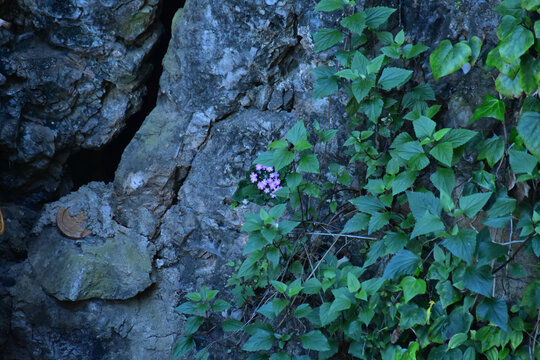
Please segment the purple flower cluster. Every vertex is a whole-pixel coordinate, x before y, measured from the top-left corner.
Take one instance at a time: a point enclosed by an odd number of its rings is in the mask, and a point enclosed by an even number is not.
[[[271,198],[276,198],[275,192],[283,187],[279,185],[281,184],[281,180],[279,178],[279,173],[272,168],[258,164],[255,166],[256,172],[250,173],[250,181],[257,184],[258,189],[262,191],[267,194],[269,194]]]

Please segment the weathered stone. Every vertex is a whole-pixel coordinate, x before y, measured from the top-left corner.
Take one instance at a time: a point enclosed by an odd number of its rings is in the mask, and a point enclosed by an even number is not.
[[[141,228],[128,229],[117,224],[113,219],[111,190],[112,186],[101,183],[91,183],[55,202],[47,205],[40,219],[36,222],[33,231],[37,236],[30,247],[28,259],[34,270],[36,277],[47,293],[60,300],[82,300],[94,298],[109,299],[129,299],[152,285],[151,273],[155,247],[146,237],[136,232]],[[78,240],[68,239],[56,227],[56,214],[61,207],[66,208],[72,217],[81,213],[88,219],[84,225],[92,234]]]
[[[252,88],[254,83],[273,83],[278,75],[277,65],[297,42],[295,34],[295,20],[291,1],[282,2],[272,11],[262,11],[264,0],[249,2],[219,2],[204,0],[187,2],[185,7],[173,22],[172,37],[169,49],[163,62],[164,70],[161,80],[161,93],[157,106],[147,119],[124,153],[115,178],[115,192],[118,196],[118,205],[116,213],[120,222],[130,227],[140,217],[137,213],[138,209],[147,208],[160,217],[171,204],[174,196],[174,185],[185,177],[200,146],[207,140],[209,131],[213,124],[241,107],[239,100]]]
[[[142,1],[115,0],[104,2],[55,1],[35,0],[27,1],[19,0],[0,8],[0,18],[14,23],[9,30],[0,27],[0,104],[0,170],[4,176],[0,177],[0,193],[11,199],[21,199],[33,202],[49,198],[58,188],[68,154],[81,149],[96,149],[108,143],[124,128],[126,119],[139,109],[146,88],[142,84],[151,69],[146,58],[161,33],[160,27],[154,23],[158,0]]]

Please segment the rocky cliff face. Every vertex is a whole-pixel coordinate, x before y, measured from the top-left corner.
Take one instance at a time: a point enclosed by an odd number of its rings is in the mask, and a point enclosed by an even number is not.
[[[113,183],[92,182],[36,208],[44,200],[71,186],[64,176],[66,159],[76,150],[102,148],[121,132],[128,118],[140,107],[146,77],[151,70],[147,58],[161,31],[156,19],[158,1],[9,1],[0,8],[0,18],[13,23],[10,29],[0,29],[0,182],[4,198],[1,204],[6,222],[6,233],[0,237],[0,315],[0,343],[3,359],[168,359],[183,320],[173,309],[185,294],[205,283],[221,287],[228,268],[224,264],[239,254],[246,239],[239,230],[248,204],[231,210],[229,206],[236,184],[264,145],[281,136],[297,119],[326,119],[329,105],[333,125],[345,124],[344,104],[337,100],[311,100],[312,79],[309,69],[327,61],[325,52],[314,57],[310,34],[332,18],[311,12],[315,2],[288,0],[219,1],[189,0],[174,16],[168,51],[164,58],[157,103],[123,153]],[[403,25],[409,35],[432,47],[442,39],[494,33],[497,19],[491,9],[497,1],[462,1],[458,8],[453,1],[442,0],[430,2],[371,1],[361,5],[384,4],[401,9],[393,25]],[[449,110],[441,121],[451,123],[464,117],[455,109],[475,108],[486,90],[477,90],[475,96],[460,96],[482,87],[483,79],[476,73],[473,84],[457,75],[435,85],[444,96]],[[59,231],[57,216],[63,207],[67,221],[77,218],[77,225],[91,235],[73,240]]]

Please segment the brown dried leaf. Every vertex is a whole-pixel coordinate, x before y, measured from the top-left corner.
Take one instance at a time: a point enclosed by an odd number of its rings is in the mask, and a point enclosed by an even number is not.
[[[89,218],[81,211],[77,216],[71,216],[68,210],[70,209],[62,206],[58,211],[56,218],[56,223],[59,230],[64,236],[74,239],[80,239],[85,237],[93,233],[88,229],[86,229],[86,222]]]

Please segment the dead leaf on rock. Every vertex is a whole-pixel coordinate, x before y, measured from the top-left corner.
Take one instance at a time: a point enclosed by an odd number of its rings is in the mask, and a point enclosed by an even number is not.
[[[71,216],[68,210],[70,209],[62,206],[57,212],[56,221],[57,226],[60,232],[65,236],[74,239],[80,239],[85,237],[91,234],[91,230],[86,229],[86,222],[89,218],[81,211],[77,216]]]

